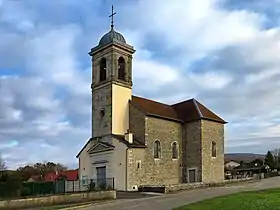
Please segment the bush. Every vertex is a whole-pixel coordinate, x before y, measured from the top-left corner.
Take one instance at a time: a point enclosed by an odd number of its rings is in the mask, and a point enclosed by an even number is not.
[[[7,173],[5,180],[1,183],[1,187],[0,196],[7,197],[11,197],[20,196],[21,193],[20,192],[22,187],[22,183],[20,177],[13,173]]]
[[[29,187],[23,187],[21,190],[21,196],[28,196],[32,195],[31,191]]]
[[[96,184],[91,180],[89,185],[88,186],[88,190],[91,191],[95,191],[95,188]]]
[[[265,178],[278,176],[280,175],[276,172],[266,172],[268,173],[264,173]]]

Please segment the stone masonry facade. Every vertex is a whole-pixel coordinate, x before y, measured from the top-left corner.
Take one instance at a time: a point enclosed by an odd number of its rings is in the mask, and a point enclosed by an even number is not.
[[[142,112],[136,107],[132,104],[130,102],[129,107],[129,128],[130,130],[133,134],[135,139],[136,139],[141,142],[145,144],[145,114]]]
[[[111,134],[112,128],[112,86],[107,84],[103,85],[105,86],[98,87],[98,89],[94,89],[92,95],[92,105],[93,103],[92,110],[92,129],[93,137],[97,137],[105,135]],[[103,110],[105,114],[104,117],[101,117],[101,110]]]
[[[147,183],[151,185],[156,184],[156,185],[161,184],[165,185],[170,184],[175,184],[180,182],[182,175],[181,163],[182,153],[182,127],[180,123],[152,117],[147,117],[145,127],[146,135],[146,139],[145,137],[147,147],[145,155],[145,163],[143,164],[144,168],[145,166]],[[154,159],[154,144],[156,140],[160,140],[161,150],[161,157],[158,159]],[[172,145],[173,141],[177,143],[179,150],[178,154],[179,158],[177,159],[172,159]]]
[[[161,185],[176,184],[181,182],[182,172],[181,161],[182,155],[182,127],[180,123],[151,117],[147,117],[134,106],[130,104],[130,117],[131,115],[130,128],[136,139],[144,142],[147,148],[143,149],[137,148],[129,149],[128,154],[128,186],[130,189],[134,186],[149,185]],[[154,159],[154,144],[155,140],[159,140],[161,144],[161,157],[158,159]],[[177,142],[179,149],[179,159],[172,159],[172,142]]]
[[[206,120],[202,120],[201,122],[202,146],[202,181],[205,182],[213,182],[211,181],[219,182],[224,180],[224,125],[222,124]],[[211,148],[212,150],[212,142],[216,142],[216,157],[212,157]]]
[[[151,117],[146,116],[135,107],[130,106],[130,117],[131,115],[130,127],[131,131],[137,139],[144,141],[147,148],[143,149],[138,148],[128,149],[128,188],[132,189],[133,186],[150,185],[164,185],[177,184],[183,182],[188,182],[188,169],[196,169],[196,182],[219,182],[224,180],[224,125],[219,123],[214,122],[207,120],[200,120],[187,123],[183,125],[178,122]],[[154,159],[154,144],[155,140],[159,140],[161,144],[161,157],[158,159]],[[179,146],[179,159],[172,159],[172,144],[175,140]],[[212,150],[212,141],[215,141],[217,146],[217,158],[211,158]]]
[[[183,156],[182,163],[184,167],[183,172],[183,180],[184,182],[188,182],[188,173],[187,173],[189,169],[195,169],[196,171],[196,181],[199,182],[202,180],[202,158],[201,144],[202,146],[201,137],[201,121],[196,121],[194,122],[190,122],[183,125],[183,144],[184,150]]]

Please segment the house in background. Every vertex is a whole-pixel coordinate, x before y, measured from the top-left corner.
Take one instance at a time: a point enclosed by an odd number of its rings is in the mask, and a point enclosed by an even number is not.
[[[240,166],[240,163],[236,161],[231,160],[231,161],[226,162],[224,167],[227,169],[232,169],[236,167]]]
[[[224,168],[225,172],[225,179],[230,179],[228,178],[232,177],[232,173],[233,169],[240,166],[240,163],[236,161],[232,160],[225,162]]]
[[[78,180],[79,176],[78,171],[78,169],[76,169],[74,170],[60,171],[50,172],[44,175],[45,176],[39,175],[35,175],[30,177],[27,182],[34,182],[43,181],[50,182],[54,182],[60,179],[63,179],[69,181],[74,181]]]

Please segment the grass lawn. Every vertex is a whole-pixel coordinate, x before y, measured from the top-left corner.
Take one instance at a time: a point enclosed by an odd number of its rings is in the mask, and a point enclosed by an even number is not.
[[[249,192],[244,192],[236,194],[210,199],[195,203],[184,206],[174,209],[175,210],[280,210],[280,189],[274,189],[270,190],[259,191]]]

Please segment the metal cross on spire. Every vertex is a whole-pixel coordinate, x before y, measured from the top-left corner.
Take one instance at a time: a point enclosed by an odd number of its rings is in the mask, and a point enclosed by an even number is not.
[[[111,30],[113,30],[114,26],[114,14],[115,16],[116,12],[114,12],[114,9],[112,4],[112,12],[110,16],[108,17],[111,17]]]

